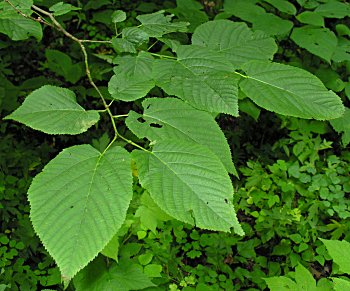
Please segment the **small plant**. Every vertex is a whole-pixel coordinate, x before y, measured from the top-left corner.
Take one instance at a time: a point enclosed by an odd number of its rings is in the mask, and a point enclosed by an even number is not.
[[[350,280],[345,276],[332,277],[328,280],[324,278],[318,281],[317,284],[312,275],[304,266],[300,264],[296,267],[295,272],[288,274],[290,277],[285,276],[266,278],[265,279],[271,291],[296,290],[333,290],[337,291],[348,290],[350,287]],[[346,241],[328,240],[320,239],[326,247],[335,264],[333,264],[334,269],[338,268],[338,272],[333,274],[346,275],[350,274],[350,265],[348,260],[350,253],[350,244]]]

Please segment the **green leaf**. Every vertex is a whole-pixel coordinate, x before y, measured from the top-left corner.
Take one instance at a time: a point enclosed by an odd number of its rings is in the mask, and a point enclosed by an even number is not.
[[[335,291],[339,291],[350,290],[350,281],[344,279],[338,278],[332,278],[332,280],[334,283],[334,289]]]
[[[151,37],[160,37],[166,34],[174,32],[187,32],[187,26],[190,24],[186,22],[171,22],[173,16],[169,15],[165,16],[163,10],[150,14],[141,15],[136,17],[142,24],[142,29]]]
[[[34,91],[28,96],[20,107],[12,113],[3,119],[11,119],[22,123],[34,129],[42,131],[49,134],[78,134],[86,131],[93,125],[97,123],[99,119],[99,115],[97,111],[91,110],[87,111],[76,102],[75,93],[68,89],[47,85]]]
[[[162,266],[158,264],[150,264],[144,267],[144,273],[149,277],[162,277],[161,274],[162,270]]]
[[[336,119],[330,121],[331,124],[335,131],[339,133],[343,133],[342,136],[342,142],[344,147],[348,145],[350,142],[350,109],[348,108],[346,108],[344,115]]]
[[[342,37],[338,37],[338,42],[337,47],[332,57],[332,60],[336,62],[350,61],[350,41],[347,39]]]
[[[126,20],[126,14],[125,12],[120,10],[117,10],[113,12],[112,17],[112,21],[113,23],[117,23],[122,22]]]
[[[163,89],[167,94],[177,96],[188,102],[193,106],[199,109],[211,112],[220,112],[230,114],[234,116],[238,116],[238,89],[237,83],[239,79],[237,75],[231,72],[233,71],[231,64],[226,61],[225,57],[205,48],[191,45],[189,46],[180,46],[177,48],[178,60],[157,60],[154,65],[153,70],[155,80],[157,85]]]
[[[73,5],[62,2],[58,2],[49,8],[50,11],[52,11],[54,16],[60,16],[68,13],[72,11],[78,10],[82,9],[81,8],[73,6]]]
[[[324,290],[324,289],[316,287],[316,282],[311,274],[305,267],[299,264],[295,269],[295,282],[289,278],[284,276],[267,278],[264,278],[268,286],[271,291],[287,291],[294,290],[298,291],[307,290],[309,291]]]
[[[335,263],[339,266],[339,270],[347,274],[350,274],[350,263],[349,259],[350,255],[350,243],[344,240],[343,241],[333,240],[329,240],[321,239],[320,237],[320,239],[326,247],[329,254],[332,258]]]
[[[0,2],[0,33],[6,34],[10,38],[15,41],[23,40],[27,39],[31,36],[35,37],[37,40],[41,40],[43,35],[41,25],[37,22],[19,15],[9,4],[5,2]],[[11,1],[14,5],[24,13],[28,15],[32,13],[30,9],[32,2],[30,1]]]
[[[277,9],[282,12],[291,15],[295,15],[296,13],[296,9],[294,5],[288,1],[284,0],[263,0],[266,2],[270,4]]]
[[[152,66],[154,61],[153,57],[149,54],[142,51],[139,55],[135,56],[126,56],[119,59],[119,65],[114,70],[115,75],[111,79],[108,84],[108,90],[112,97],[114,99],[126,101],[132,101],[143,97],[155,86],[155,82],[152,75]]]
[[[224,167],[216,155],[206,148],[200,145],[187,142],[180,140],[157,141],[152,152],[146,152],[137,150],[133,151],[132,156],[137,165],[141,185],[149,192],[151,196],[161,209],[173,217],[181,221],[195,225],[201,228],[220,231],[229,231],[233,226],[236,233],[243,235],[243,231],[238,222],[232,203],[233,188],[229,177]]]
[[[257,122],[260,115],[261,109],[258,107],[251,101],[247,98],[244,99],[239,101],[239,110],[247,114],[253,118],[254,118],[255,122],[256,120]]]
[[[28,191],[31,208],[31,218],[34,228],[44,245],[59,267],[65,281],[69,281],[76,273],[87,265],[109,242],[121,226],[125,219],[127,210],[132,197],[132,177],[130,167],[131,162],[128,152],[123,148],[115,147],[102,154],[89,145],[79,145],[65,149],[44,168],[42,172],[35,177]]]
[[[327,90],[319,79],[307,71],[287,65],[256,61],[244,64],[243,69],[248,76],[240,83],[240,87],[244,93],[258,105],[266,109],[280,114],[309,119],[325,120],[332,119],[342,116],[344,108],[340,98],[333,92]]]
[[[112,40],[112,45],[116,52],[121,53],[126,52],[131,53],[135,53],[137,52],[135,46],[129,41],[123,38],[118,38],[114,37]]]
[[[271,291],[284,291],[299,290],[297,289],[297,285],[294,281],[289,278],[282,276],[278,277],[263,278],[266,283]]]
[[[178,0],[176,1],[177,7],[174,9],[167,10],[171,13],[175,14],[179,19],[179,20],[188,22],[191,24],[187,27],[189,32],[193,32],[199,25],[208,21],[208,15],[203,11],[203,6],[198,2],[194,0]]]
[[[224,3],[224,11],[233,15],[245,21],[251,22],[258,16],[265,13],[265,10],[260,6],[256,5],[257,0],[229,0],[231,1],[226,0]]]
[[[167,221],[171,219],[171,217],[167,215],[164,211],[162,211],[149,195],[150,194],[146,191],[142,194],[141,199],[141,204],[135,213],[135,217],[139,217],[140,219],[142,229],[148,229],[152,231],[154,233],[156,233],[156,229],[158,225],[158,222],[165,221]]]
[[[304,11],[296,16],[297,20],[302,23],[307,24],[309,24],[315,26],[319,26],[324,27],[324,18],[320,15],[314,12],[310,11]]]
[[[64,53],[57,50],[46,49],[45,51],[45,55],[47,59],[49,68],[51,70],[60,76],[63,76],[65,80],[74,84],[82,78],[83,72],[82,66],[80,63],[74,64],[73,64],[71,59],[70,56]]]
[[[298,28],[294,28],[290,38],[298,45],[303,48],[307,50],[311,53],[324,59],[328,62],[330,62],[330,60],[337,47],[337,38],[334,33],[327,28],[320,28],[309,26],[305,26]]]
[[[328,3],[320,4],[318,6],[315,10],[315,12],[326,18],[338,18],[340,19],[350,15],[350,5],[347,3],[343,3],[336,1],[329,1]]]
[[[122,38],[128,41],[137,47],[144,43],[148,41],[149,37],[149,35],[140,28],[138,27],[127,27],[122,30]]]
[[[295,278],[298,288],[298,290],[308,290],[312,291],[317,289],[316,286],[316,282],[312,275],[303,265],[299,264],[298,265],[295,269]]]
[[[228,172],[232,173],[236,173],[232,160],[230,149],[227,143],[227,140],[212,116],[206,112],[197,110],[178,99],[172,98],[152,98],[144,101],[142,104],[144,108],[144,112],[142,115],[132,111],[126,120],[126,124],[132,132],[136,134],[140,139],[146,137],[152,141],[174,139],[184,140],[200,144],[209,148],[212,152],[216,154],[225,166]],[[139,121],[142,117],[143,122]]]
[[[117,262],[118,262],[119,241],[119,237],[118,233],[113,236],[113,237],[103,249],[100,253],[109,258],[111,258]]]
[[[218,53],[232,63],[236,69],[246,62],[252,60],[267,60],[272,59],[277,49],[274,39],[267,36],[261,32],[252,32],[245,23],[239,23],[226,20],[214,20],[201,25],[196,29],[192,37],[192,44],[206,47]]]
[[[142,289],[155,286],[150,280],[142,271],[142,266],[134,264],[131,261],[121,260],[119,264],[115,264],[113,263],[111,267],[107,268],[106,263],[99,257],[95,260],[79,273],[74,280],[74,285],[77,291],[84,291],[88,290],[91,291],[114,290],[122,291],[137,290],[142,290]]]
[[[260,30],[264,31],[267,35],[286,35],[293,27],[293,22],[281,18],[273,14],[269,13],[259,15],[254,19],[253,24],[253,29],[256,30]]]

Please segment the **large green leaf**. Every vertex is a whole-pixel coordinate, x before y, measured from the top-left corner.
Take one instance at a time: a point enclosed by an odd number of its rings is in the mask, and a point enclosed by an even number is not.
[[[335,263],[339,266],[339,270],[344,273],[349,274],[350,274],[350,263],[349,259],[350,255],[350,243],[344,240],[342,241],[334,240],[330,240],[320,239],[326,247],[329,254],[332,258]]]
[[[105,261],[98,257],[92,262],[74,278],[74,285],[77,291],[111,291],[113,290],[118,291],[141,290],[145,288],[155,286],[150,280],[142,271],[142,266],[135,264],[130,261],[122,260],[118,264],[114,263],[108,268]]]
[[[302,26],[304,27],[294,28],[292,33],[291,38],[296,44],[305,49],[309,51],[309,52],[322,58],[329,62],[337,47],[337,38],[333,32],[327,28],[321,28],[310,26]]]
[[[157,85],[163,89],[167,94],[176,96],[187,101],[196,108],[212,112],[220,112],[238,116],[238,88],[237,83],[239,79],[236,74],[233,73],[233,69],[229,62],[227,62],[224,56],[217,53],[206,48],[191,45],[189,46],[179,46],[177,49],[178,60],[156,60],[153,70],[155,80]]]
[[[131,162],[128,152],[122,148],[115,147],[102,154],[90,145],[79,145],[65,149],[44,168],[42,172],[35,177],[28,192],[31,209],[31,219],[35,230],[46,248],[58,265],[65,281],[69,281],[77,272],[83,268],[103,249],[116,233],[124,221],[129,204],[132,197],[132,178],[130,166]]]
[[[42,36],[42,30],[41,25],[37,22],[19,15],[9,4],[4,1],[0,3],[0,33],[3,33],[7,35],[13,40],[15,41],[28,39],[30,36],[34,36],[36,39],[41,40]],[[15,1],[11,1],[17,8],[27,15],[29,15],[32,13],[30,8],[33,3],[34,2],[25,0],[26,1],[13,0]]]
[[[329,1],[328,3],[320,4],[318,6],[315,10],[315,12],[327,18],[343,18],[347,16],[350,16],[350,7],[349,3],[343,3],[336,1]]]
[[[11,119],[22,123],[34,129],[42,131],[49,134],[78,134],[84,132],[93,125],[98,122],[99,118],[98,112],[93,110],[86,111],[76,102],[74,92],[68,89],[47,85],[34,91],[28,96],[20,107],[12,113],[3,119]]]
[[[344,146],[347,146],[350,142],[350,109],[348,108],[346,108],[344,115],[336,119],[330,121],[331,124],[335,131],[336,131],[339,133],[343,133],[342,138],[342,142]]]
[[[146,137],[152,141],[172,139],[183,139],[192,142],[198,143],[206,146],[217,155],[230,173],[236,173],[232,160],[230,149],[223,133],[213,118],[209,113],[195,109],[178,99],[172,98],[154,98],[145,100],[142,104],[144,108],[144,112],[142,115],[135,112],[131,111],[126,121],[127,126],[140,138]],[[142,117],[143,121],[139,121]]]
[[[268,110],[281,114],[310,119],[324,120],[336,118],[342,116],[344,109],[340,98],[333,91],[328,91],[319,79],[307,71],[291,66],[281,64],[255,61],[243,65],[243,69],[248,76],[240,83],[241,90],[258,105]]]
[[[146,53],[141,53],[137,56],[126,56],[118,60],[119,65],[114,70],[115,75],[111,79],[108,84],[108,90],[114,100],[115,99],[126,101],[132,101],[143,97],[155,86],[155,82],[152,75],[152,67],[154,60],[150,54]]]
[[[151,196],[161,209],[173,217],[181,221],[195,225],[201,228],[222,231],[229,231],[233,226],[236,233],[243,234],[243,231],[238,222],[232,203],[233,190],[230,178],[220,160],[208,149],[200,145],[175,139],[157,141],[152,152],[146,152],[137,150],[132,153],[132,157],[136,161],[140,182],[143,187],[148,190]]]
[[[218,53],[223,56],[237,68],[241,66],[244,63],[251,60],[267,60],[272,59],[277,49],[274,39],[267,36],[261,32],[252,32],[245,23],[239,23],[226,20],[214,20],[200,25],[195,31],[192,37],[192,44],[206,47]]]
[[[142,24],[141,28],[151,37],[160,37],[166,34],[173,32],[187,32],[187,26],[190,24],[186,22],[171,22],[173,16],[171,15],[164,16],[164,11],[159,11],[154,13],[150,14],[141,15],[137,16],[137,20],[139,20]]]

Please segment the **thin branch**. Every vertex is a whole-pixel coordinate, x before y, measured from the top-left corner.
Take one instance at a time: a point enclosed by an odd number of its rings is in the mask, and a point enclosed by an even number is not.
[[[103,43],[112,44],[112,41],[106,40],[89,40],[85,39],[83,40],[79,40],[83,43]]]
[[[67,31],[62,26],[55,18],[53,14],[44,10],[40,8],[35,5],[32,5],[32,9],[50,18],[53,24],[52,26],[63,33],[66,36],[75,42],[79,44],[84,57],[84,61],[86,73],[88,79],[90,84],[96,91],[100,97],[107,112],[110,118],[114,132],[114,137],[109,145],[105,150],[106,151],[114,142],[118,136],[125,141],[130,144],[146,152],[150,152],[141,146],[126,138],[119,134],[116,125],[113,114],[109,108],[111,104],[107,104],[107,103],[102,93],[99,89],[95,83],[92,78],[91,73],[89,66],[88,57],[86,49],[83,42],[101,42],[106,43],[110,41],[96,41],[82,40],[77,38]],[[17,10],[13,4],[8,1],[10,0],[4,0],[7,2],[14,8]]]

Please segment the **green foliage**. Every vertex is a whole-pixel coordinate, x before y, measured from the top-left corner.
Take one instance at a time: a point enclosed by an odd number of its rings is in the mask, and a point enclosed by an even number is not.
[[[31,93],[26,99],[22,106],[4,119],[12,119],[21,122],[34,129],[42,131],[49,134],[78,134],[84,132],[99,120],[99,114],[94,110],[85,111],[76,101],[74,92],[68,89],[45,85]]]
[[[39,270],[22,259],[27,240],[23,234],[7,229],[11,217],[23,211],[26,218],[17,218],[34,237],[28,216],[29,207],[18,210],[15,205],[21,202],[11,193],[3,199],[15,202],[0,208],[1,214],[7,222],[0,236],[2,289],[27,290],[59,287],[59,274],[69,290],[140,290],[233,290],[263,288],[326,290],[345,288],[349,282],[342,277],[316,281],[304,266],[308,265],[317,279],[324,277],[331,254],[340,272],[344,271],[343,254],[333,254],[325,240],[323,245],[317,238],[348,239],[350,211],[348,171],[349,156],[339,154],[338,142],[333,143],[337,154],[327,152],[335,138],[327,121],[337,133],[341,133],[343,148],[350,143],[348,120],[350,88],[347,73],[350,67],[349,28],[343,18],[349,15],[349,5],[340,1],[321,2],[313,1],[248,0],[204,1],[186,0],[134,3],[127,1],[86,1],[69,4],[57,1],[6,1],[0,1],[0,32],[5,42],[0,45],[0,110],[6,117],[53,136],[45,137],[28,129],[22,129],[55,148],[50,161],[29,186],[30,219],[45,248],[59,267],[60,273],[43,248],[29,246],[45,254]],[[265,121],[260,139],[259,124],[266,116],[279,120],[291,136],[281,139],[276,126]],[[1,175],[5,183],[26,191],[30,183],[14,186],[19,180],[8,173]],[[245,112],[259,122],[248,128]],[[245,143],[235,131],[244,132],[246,139],[254,131],[250,142]],[[230,174],[237,176],[244,175],[242,182],[232,181]],[[48,25],[43,42],[41,24]],[[13,265],[13,271],[3,271],[7,265]],[[313,121],[292,118],[287,116],[319,120]],[[314,135],[327,133],[327,139]],[[28,280],[19,278],[26,271]],[[40,159],[31,166],[37,169]],[[11,124],[6,120],[3,130]],[[265,110],[279,114],[278,118]],[[240,128],[241,119],[247,124]],[[27,46],[18,40],[26,40]]]
[[[34,228],[45,246],[57,263],[62,273],[63,280],[68,281],[101,251],[119,229],[124,221],[129,204],[132,197],[132,179],[130,169],[130,158],[128,153],[120,147],[114,147],[108,151],[101,153],[89,145],[81,145],[66,149],[53,159],[33,181],[28,191],[31,208],[31,218]],[[118,176],[113,180],[116,172]]]

